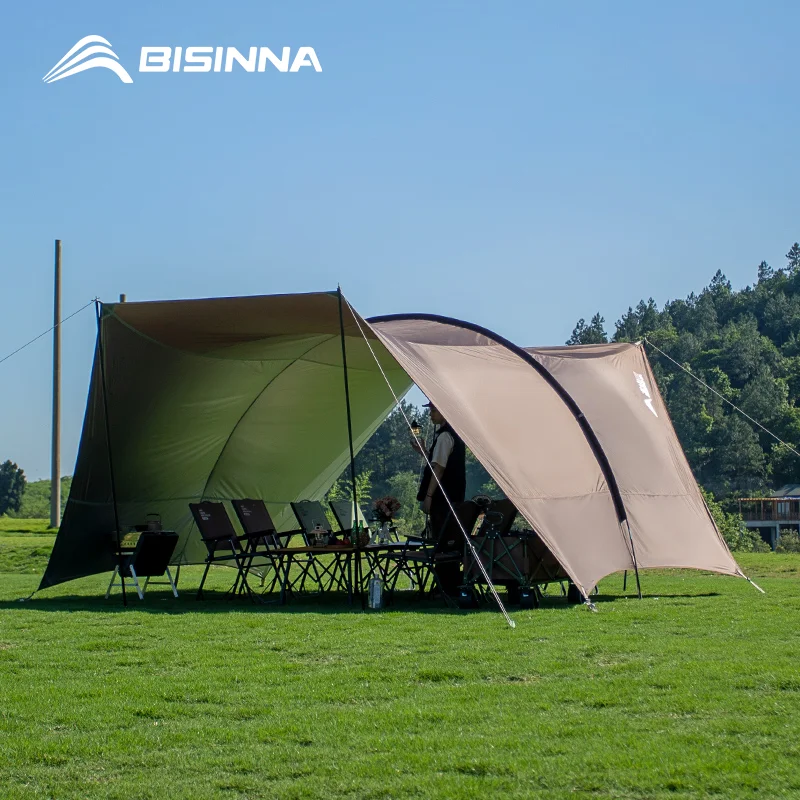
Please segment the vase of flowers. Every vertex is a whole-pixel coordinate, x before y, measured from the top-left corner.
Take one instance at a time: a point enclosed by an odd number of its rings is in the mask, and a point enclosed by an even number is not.
[[[375,519],[382,525],[373,538],[373,543],[385,543],[389,541],[392,524],[395,515],[402,505],[394,496],[386,496],[375,501],[373,505]]]

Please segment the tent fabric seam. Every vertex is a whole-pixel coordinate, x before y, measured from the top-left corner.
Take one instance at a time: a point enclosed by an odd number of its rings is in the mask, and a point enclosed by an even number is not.
[[[200,497],[202,502],[206,495],[210,483],[218,466],[234,435],[242,422],[258,401],[275,381],[295,364],[302,359],[302,356],[293,360],[267,381],[240,416],[234,425],[220,450],[216,459],[208,475]],[[322,341],[316,343],[302,354],[305,355],[312,350],[324,342],[329,341],[334,338],[332,335]],[[181,554],[181,558],[185,552],[190,537],[187,534]],[[191,524],[189,534],[194,530],[195,524],[194,519]]]

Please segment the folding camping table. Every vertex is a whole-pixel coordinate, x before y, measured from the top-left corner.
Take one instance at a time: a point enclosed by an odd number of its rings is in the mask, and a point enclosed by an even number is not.
[[[280,603],[285,604],[288,593],[292,591],[291,567],[297,558],[304,557],[302,568],[304,574],[300,585],[301,591],[306,579],[313,570],[313,572],[321,591],[330,591],[335,588],[347,592],[348,602],[352,603],[353,593],[353,558],[359,548],[351,546],[333,545],[275,548],[262,551],[260,555],[269,559],[280,583]],[[333,555],[332,560],[327,563],[320,562],[320,556]]]
[[[361,570],[362,578],[360,590],[365,591],[371,577],[379,577],[386,588],[395,581],[395,574],[405,573],[413,582],[415,578],[413,573],[406,570],[401,560],[391,558],[392,554],[409,552],[421,549],[425,545],[422,540],[410,540],[405,542],[394,542],[382,544],[368,545],[360,549],[366,563],[366,570]]]

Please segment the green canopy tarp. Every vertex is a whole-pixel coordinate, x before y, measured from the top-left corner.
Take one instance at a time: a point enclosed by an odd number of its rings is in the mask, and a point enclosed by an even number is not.
[[[264,499],[279,529],[295,528],[289,502],[321,498],[347,465],[350,459],[341,334],[345,340],[354,448],[357,452],[392,408],[395,401],[346,302],[341,325],[338,293],[323,293],[102,305],[89,397],[72,487],[54,549],[39,588],[114,569],[115,508],[123,534],[152,513],[160,514],[163,527],[181,534],[173,561],[180,564],[202,563],[206,552],[187,505],[201,500]],[[370,341],[398,397],[410,388],[411,380],[375,337]],[[368,337],[375,335],[361,322]]]

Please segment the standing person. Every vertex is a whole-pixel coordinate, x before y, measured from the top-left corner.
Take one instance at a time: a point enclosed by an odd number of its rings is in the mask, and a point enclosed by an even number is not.
[[[450,503],[454,506],[464,501],[466,485],[465,445],[436,407],[430,402],[424,405],[430,409],[430,419],[437,427],[427,457],[434,470],[426,463],[417,498],[422,504],[422,511],[428,515],[431,534],[434,541],[438,541],[450,512]],[[450,594],[455,592],[459,582],[460,564],[455,563],[445,565],[441,568],[440,577],[443,592]],[[418,452],[423,453],[422,445],[415,439],[413,443]]]

